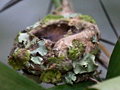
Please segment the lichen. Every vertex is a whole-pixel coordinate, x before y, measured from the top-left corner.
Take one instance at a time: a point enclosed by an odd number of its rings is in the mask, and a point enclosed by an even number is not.
[[[47,54],[47,50],[45,46],[45,42],[42,40],[41,40],[38,42],[39,46],[37,49],[30,52],[33,56],[36,56],[36,53],[38,53],[42,56],[46,55]]]
[[[88,15],[80,15],[79,18],[82,19],[84,20],[82,21],[90,22],[96,24],[96,22],[93,18],[92,16]]]
[[[56,15],[50,14],[46,16],[45,16],[42,21],[43,23],[47,22],[51,20],[56,20],[64,18],[64,17],[60,15]]]
[[[18,38],[18,42],[22,44],[24,44],[22,45],[26,48],[29,48],[30,46],[35,44],[36,42],[37,44],[38,38],[34,36],[30,36],[30,34],[28,33],[20,33],[19,37]],[[34,39],[30,40],[30,38],[31,37]]]
[[[41,22],[42,21],[39,21],[35,23],[35,24],[28,27],[26,29],[29,31],[39,26]]]
[[[64,14],[64,18],[73,18],[78,17],[82,14],[78,13],[73,13],[75,14],[65,15]]]
[[[26,62],[27,63],[29,61],[30,57],[30,51],[25,49],[20,49],[15,53],[14,54],[12,58],[11,55],[8,59],[8,61],[9,65],[13,67],[15,70],[22,69],[23,69],[23,64],[24,66]]]
[[[95,56],[88,53],[85,53],[82,59],[77,60],[73,62],[73,67],[74,69],[73,70],[75,74],[89,73],[95,71],[98,67],[98,66],[95,62]]]
[[[97,38],[94,36],[92,36],[92,40],[91,38],[92,43],[96,43],[97,42]]]
[[[49,69],[45,71],[41,74],[40,79],[42,82],[50,83],[55,84],[61,82],[61,74],[58,70],[54,69]]]
[[[68,52],[68,58],[69,58],[74,61],[75,60],[79,59],[83,53],[82,53],[85,49],[85,45],[79,41],[77,40],[73,40],[72,42],[73,46],[71,47],[70,45]]]
[[[63,78],[62,81],[68,84],[73,85],[73,82],[77,79],[74,73],[72,72],[67,72],[64,76],[63,74]]]
[[[35,64],[40,64],[38,65],[43,64],[42,62],[43,60],[44,59],[38,56],[34,57],[32,56],[30,60]]]

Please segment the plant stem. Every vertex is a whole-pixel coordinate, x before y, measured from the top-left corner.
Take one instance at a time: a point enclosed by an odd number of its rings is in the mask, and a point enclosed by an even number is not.
[[[89,77],[89,81],[90,80],[98,84],[99,82],[100,84],[100,82],[93,78]]]
[[[99,45],[100,49],[104,52],[109,59],[110,59],[111,54],[110,53],[104,45],[100,42]]]
[[[62,0],[52,0],[54,4],[56,10],[58,8],[62,5]]]

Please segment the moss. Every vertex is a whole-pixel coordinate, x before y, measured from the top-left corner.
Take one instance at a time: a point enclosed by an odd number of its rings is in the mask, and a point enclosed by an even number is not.
[[[74,61],[75,60],[80,58],[82,54],[82,53],[85,49],[85,45],[79,41],[75,40],[73,40],[72,45],[73,43],[73,47],[69,47],[68,54],[68,58]]]
[[[41,74],[40,79],[42,82],[50,83],[55,84],[60,82],[61,80],[61,74],[58,70],[54,69],[49,69],[45,71]]]
[[[42,21],[43,23],[44,21],[44,23],[49,21],[50,20],[55,20],[64,18],[64,17],[60,15],[56,15],[50,14],[46,16],[45,16]]]
[[[13,69],[17,70],[22,69],[23,69],[23,65],[18,61],[16,61],[13,57],[9,57],[8,60],[9,65],[13,67]]]
[[[65,56],[61,55],[60,57],[51,57],[47,59],[50,61],[50,64],[54,64],[55,63],[56,64],[56,68],[58,68],[58,70],[63,70],[67,71],[71,69],[71,67],[69,66],[70,65],[66,63],[66,61]]]
[[[23,65],[25,65],[25,63],[29,61],[30,57],[30,52],[28,50],[24,49],[20,49],[14,53],[13,57],[8,58],[8,62],[15,70],[19,69],[23,69]]]
[[[59,64],[62,59],[63,61],[65,57],[62,55],[59,56],[61,57],[51,57],[47,59],[51,62],[49,63],[54,63]]]
[[[91,17],[93,16],[87,15],[80,15],[79,18],[82,19],[83,19],[83,21],[91,22],[92,23],[96,24],[96,21]]]

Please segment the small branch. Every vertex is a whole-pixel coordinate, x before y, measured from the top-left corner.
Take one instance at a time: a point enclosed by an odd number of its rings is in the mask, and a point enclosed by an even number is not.
[[[61,15],[68,15],[73,13],[72,2],[71,4],[70,0],[63,0],[62,7]]]
[[[100,54],[99,59],[99,60],[103,62],[107,65],[109,64],[109,60],[102,54]]]
[[[90,80],[98,84],[99,83],[101,83],[95,79],[94,79],[90,77],[89,76],[89,80]]]
[[[49,14],[52,8],[53,4],[52,0],[50,0],[49,7],[48,5],[47,16]]]
[[[109,22],[109,23],[113,30],[119,42],[120,42],[119,35],[117,32],[117,31],[114,26],[111,19],[110,18],[110,17],[102,1],[103,0],[99,0],[99,1],[104,12]]]
[[[115,43],[109,41],[102,38],[100,38],[101,41],[111,45],[115,46]]]
[[[103,81],[99,74],[97,70],[96,69],[96,73],[101,81],[102,82]]]
[[[111,54],[110,53],[106,47],[100,42],[99,45],[100,49],[104,52],[109,59],[110,59]]]
[[[4,11],[14,5],[23,0],[10,0],[9,2],[4,5],[4,6],[0,11],[0,13]]]
[[[54,4],[56,10],[58,8],[62,5],[62,0],[52,0]]]
[[[98,59],[97,61],[106,69],[108,68],[103,62]]]

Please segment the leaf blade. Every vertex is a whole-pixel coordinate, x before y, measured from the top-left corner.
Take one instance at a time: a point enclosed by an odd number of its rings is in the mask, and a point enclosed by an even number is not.
[[[46,90],[44,88],[38,85],[34,82],[33,82],[25,77],[21,75],[15,71],[11,69],[7,66],[4,64],[0,62],[0,89],[3,90]]]
[[[81,82],[76,84],[70,85],[66,84],[60,85],[47,89],[48,90],[83,90],[88,86],[90,86],[94,84],[94,83],[90,81],[85,81],[87,82]]]
[[[120,75],[120,43],[118,40],[117,42],[114,49],[112,54],[110,60],[107,73],[106,78],[107,79],[115,77]]]
[[[100,83],[92,86],[84,90],[119,90],[120,88],[120,84],[119,86],[120,82],[120,76],[113,78]]]

